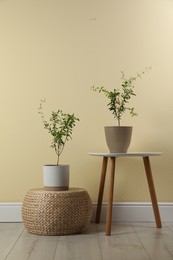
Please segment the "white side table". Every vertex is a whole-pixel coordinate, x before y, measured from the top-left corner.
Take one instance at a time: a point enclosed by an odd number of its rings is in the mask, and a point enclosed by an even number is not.
[[[157,156],[163,154],[160,152],[139,152],[117,153],[108,153],[90,152],[89,155],[96,156],[101,156],[102,158],[102,165],[100,183],[99,190],[97,207],[96,216],[95,222],[98,223],[100,222],[100,217],[102,205],[104,187],[107,168],[108,159],[109,159],[111,164],[110,173],[110,179],[109,194],[107,211],[106,222],[106,235],[111,235],[112,210],[113,197],[114,185],[115,167],[116,159],[119,157],[140,157],[143,159],[146,175],[150,193],[153,210],[156,224],[157,228],[161,228],[162,226],[159,210],[153,179],[150,161],[150,156]]]

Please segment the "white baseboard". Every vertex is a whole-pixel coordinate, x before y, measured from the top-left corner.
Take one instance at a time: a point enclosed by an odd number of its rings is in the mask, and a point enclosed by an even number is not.
[[[20,202],[1,202],[0,205],[0,222],[22,222],[22,214],[21,216],[22,203]]]
[[[114,203],[113,205],[112,216],[112,221],[132,221],[136,222],[137,221],[141,222],[146,221],[146,222],[151,221],[155,221],[152,206],[152,204],[148,202],[122,202],[118,203]],[[164,203],[159,203],[158,202],[161,219],[162,221],[166,221],[168,222],[173,221],[173,203],[162,202]],[[107,204],[103,204],[102,207],[101,217],[100,221],[105,221],[106,218],[106,214]],[[94,219],[96,211],[96,202],[94,205],[94,210],[93,219]]]
[[[22,213],[21,215],[22,203],[20,202],[0,202],[0,222],[22,222]]]
[[[114,203],[113,206],[112,221],[135,221],[154,221],[154,217],[152,208],[151,203],[139,202],[121,202],[117,203]],[[0,205],[0,222],[22,222],[22,214],[21,216],[22,203],[18,202],[1,202]],[[159,208],[162,221],[166,221],[168,222],[173,221],[173,203],[171,202],[162,202],[160,203],[159,204]],[[106,214],[107,204],[104,203],[102,207],[101,220],[101,221],[105,221],[106,218]],[[96,208],[96,203],[93,203],[94,212],[93,217],[93,221],[95,216]]]

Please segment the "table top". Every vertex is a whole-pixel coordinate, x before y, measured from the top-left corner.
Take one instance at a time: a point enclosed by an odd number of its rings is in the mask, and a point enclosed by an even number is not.
[[[133,152],[121,153],[117,153],[101,152],[89,152],[89,155],[95,156],[110,157],[143,157],[156,156],[164,154],[161,152]]]

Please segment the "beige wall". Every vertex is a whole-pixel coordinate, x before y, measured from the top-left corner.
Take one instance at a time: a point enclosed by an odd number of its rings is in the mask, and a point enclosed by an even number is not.
[[[172,187],[173,179],[173,140],[172,136],[173,128],[173,73],[173,0],[40,0],[0,0],[0,202],[21,201],[28,189],[42,186],[42,164],[57,162],[54,151],[49,148],[50,142],[49,134],[43,128],[37,109],[41,98],[47,98],[47,113],[60,108],[67,112],[74,112],[80,119],[73,133],[73,139],[67,144],[61,159],[61,163],[69,163],[71,167],[71,186],[87,188],[94,202],[97,197],[99,174],[101,163],[101,159],[88,156],[88,151],[107,151],[103,129],[104,125],[114,125],[114,119],[106,107],[106,100],[90,91],[90,87],[94,84],[109,87],[118,87],[120,82],[120,71],[123,70],[129,76],[141,71],[146,66],[152,66],[152,71],[135,85],[137,96],[132,102],[138,113],[138,117],[132,119],[127,114],[122,123],[135,126],[130,151],[163,151],[163,156],[151,159],[159,201],[173,201]],[[115,201],[148,201],[149,197],[142,162],[139,158],[119,159],[117,165]]]

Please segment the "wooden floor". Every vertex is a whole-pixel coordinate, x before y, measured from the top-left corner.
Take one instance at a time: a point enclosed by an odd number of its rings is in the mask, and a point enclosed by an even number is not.
[[[155,226],[155,223],[119,223],[114,222],[112,226],[112,237],[105,236],[105,224],[103,223],[98,225],[91,223],[87,231],[83,234],[68,236],[40,236],[27,233],[22,223],[0,223],[0,260],[58,260],[56,259],[63,260],[112,260],[146,260],[150,259],[157,260],[173,260],[173,223],[163,223],[163,228],[158,230]]]

